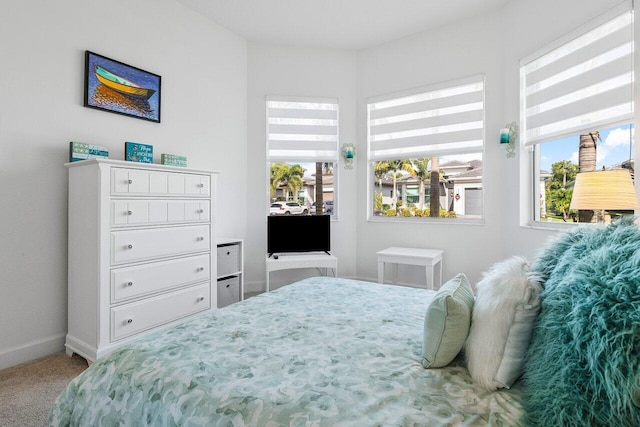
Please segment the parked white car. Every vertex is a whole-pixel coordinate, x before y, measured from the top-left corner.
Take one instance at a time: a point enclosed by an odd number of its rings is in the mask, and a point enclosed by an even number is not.
[[[326,201],[324,202],[323,203],[323,214],[333,215],[333,201]],[[310,212],[311,216],[316,214],[316,204],[315,202],[311,204]]]
[[[273,202],[270,207],[270,215],[308,215],[308,210],[306,207],[302,206],[296,202]]]

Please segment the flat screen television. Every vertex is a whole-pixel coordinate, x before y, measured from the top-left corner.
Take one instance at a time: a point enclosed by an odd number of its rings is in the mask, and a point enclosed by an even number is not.
[[[281,253],[302,252],[313,252],[317,251],[329,253],[330,249],[330,215],[272,215],[267,217],[267,251],[269,255]]]

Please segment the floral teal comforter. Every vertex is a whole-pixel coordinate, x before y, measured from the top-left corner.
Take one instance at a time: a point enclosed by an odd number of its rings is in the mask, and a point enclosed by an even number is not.
[[[507,391],[488,392],[475,385],[464,367],[455,364],[444,369],[422,369],[421,358],[424,313],[433,291],[334,278],[311,278],[215,311],[200,314],[172,327],[154,332],[98,361],[70,383],[58,398],[50,413],[49,424],[53,426],[458,426],[518,426],[521,412],[519,385]]]

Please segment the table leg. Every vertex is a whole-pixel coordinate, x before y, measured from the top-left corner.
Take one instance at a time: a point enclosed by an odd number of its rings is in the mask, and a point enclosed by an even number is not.
[[[434,270],[433,266],[426,266],[426,276],[427,288],[433,290],[434,288]]]
[[[392,282],[393,284],[397,284],[398,268],[398,264],[396,263],[392,263],[391,266],[392,278]]]
[[[383,261],[379,260],[378,261],[378,283],[384,283],[384,268],[385,266]]]
[[[270,291],[269,280],[269,276],[270,274],[268,270],[267,269],[266,276],[266,292],[268,293]]]

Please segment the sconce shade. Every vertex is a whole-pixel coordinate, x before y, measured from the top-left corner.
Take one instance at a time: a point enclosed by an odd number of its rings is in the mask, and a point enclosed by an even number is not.
[[[499,140],[500,144],[508,144],[510,139],[510,134],[509,136],[510,130],[509,128],[503,128],[501,129],[500,130],[500,136]]]
[[[343,143],[341,150],[345,160],[345,169],[351,169],[353,168],[352,164],[355,157],[356,151],[356,149],[354,145],[350,143],[345,143],[344,145]]]
[[[576,177],[570,208],[570,209],[587,210],[634,210],[638,208],[638,202],[635,190],[629,171],[625,169],[610,170],[578,173]]]

